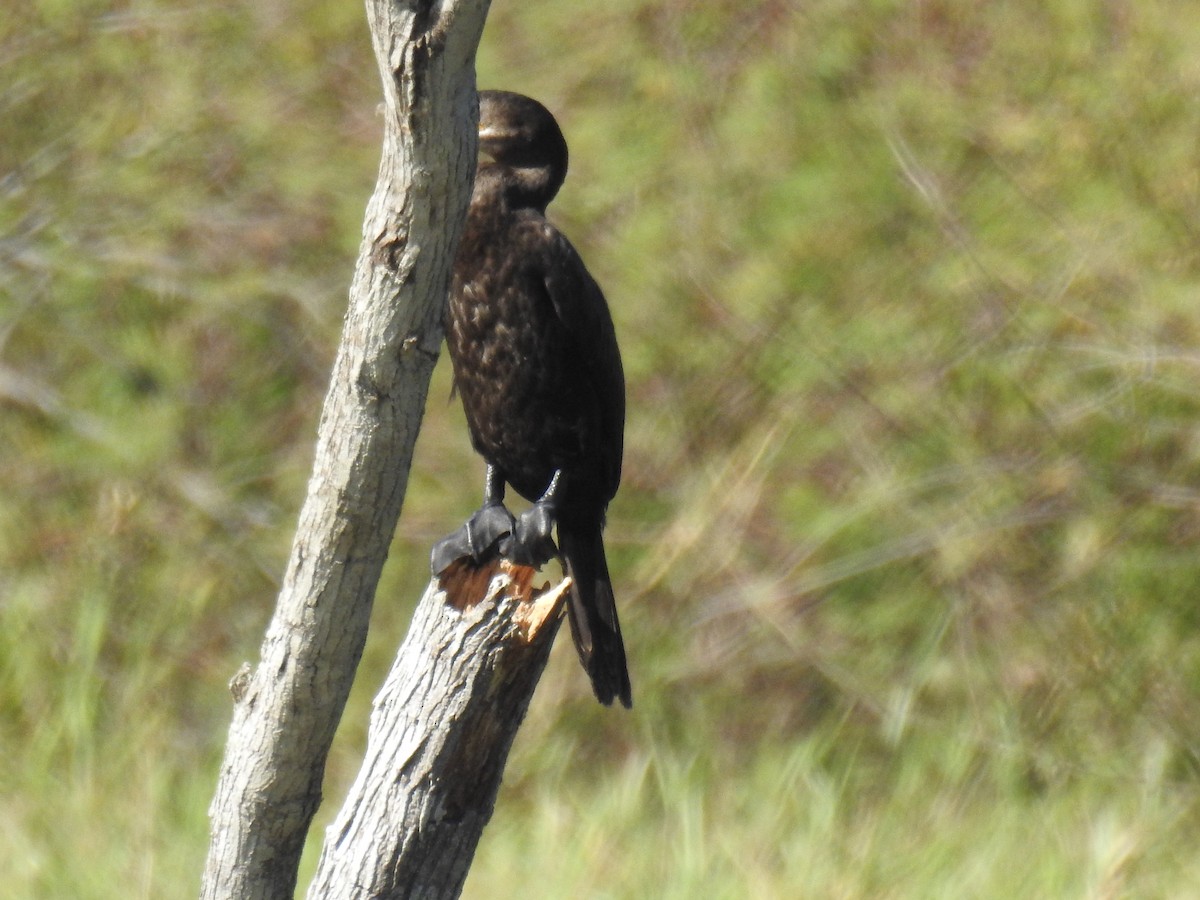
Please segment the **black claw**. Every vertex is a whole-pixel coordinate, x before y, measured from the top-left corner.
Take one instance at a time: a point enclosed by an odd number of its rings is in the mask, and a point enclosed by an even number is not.
[[[466,524],[452,534],[434,544],[431,553],[431,559],[430,563],[432,575],[436,577],[442,573],[455,561],[466,556],[470,556],[470,552]]]
[[[523,513],[517,521],[511,537],[502,549],[506,557],[518,564],[539,568],[558,555],[558,549],[553,540],[553,530],[555,519],[551,504],[539,502]]]
[[[457,559],[469,558],[476,564],[481,563],[492,554],[501,550],[516,527],[515,519],[501,503],[489,503],[473,514],[467,522],[453,533],[435,544],[431,553],[431,571],[434,576],[440,575]]]
[[[514,517],[501,503],[485,504],[466,524],[473,558],[478,562],[491,551],[496,544],[512,533],[516,525]]]

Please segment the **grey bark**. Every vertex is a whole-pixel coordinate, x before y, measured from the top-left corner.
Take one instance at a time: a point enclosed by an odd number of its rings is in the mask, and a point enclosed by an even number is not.
[[[363,766],[336,821],[330,826],[309,896],[313,900],[380,900],[387,898],[450,900],[459,896],[483,829],[491,815],[508,752],[546,662],[561,619],[566,580],[550,590],[530,591],[531,569],[499,563],[478,572],[460,566],[429,585],[386,682],[375,702]]]
[[[326,757],[362,651],[377,582],[400,510],[429,380],[441,342],[441,312],[476,160],[474,57],[489,0],[367,0],[368,21],[383,82],[384,148],[377,185],[366,212],[362,242],[342,338],[320,422],[313,472],[277,605],[263,643],[259,665],[234,679],[235,707],[217,789],[210,808],[211,839],[201,890],[202,898],[292,898],[301,851],[319,800]]]

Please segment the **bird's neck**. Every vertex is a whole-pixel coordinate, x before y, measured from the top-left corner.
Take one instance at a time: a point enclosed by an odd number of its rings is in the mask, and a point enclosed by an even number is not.
[[[485,162],[477,171],[471,207],[482,206],[509,210],[532,208],[544,213],[547,206],[556,194],[564,178],[551,165],[514,167]]]

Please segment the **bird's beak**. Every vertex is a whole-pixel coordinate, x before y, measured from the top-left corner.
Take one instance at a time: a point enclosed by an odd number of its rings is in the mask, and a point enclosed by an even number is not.
[[[488,149],[493,141],[500,136],[499,130],[492,126],[481,126],[478,131],[478,158],[477,162],[495,162],[494,154]]]

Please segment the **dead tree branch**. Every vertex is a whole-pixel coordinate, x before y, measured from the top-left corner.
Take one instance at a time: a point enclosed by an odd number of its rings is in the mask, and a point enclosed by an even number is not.
[[[237,683],[235,708],[217,789],[210,809],[211,839],[201,895],[213,899],[292,898],[301,850],[319,800],[326,757],[362,651],[377,582],[400,510],[429,380],[441,343],[441,313],[476,160],[474,55],[488,7],[488,0],[367,0],[368,17],[383,82],[383,152],[377,185],[366,212],[362,242],[342,338],[321,417],[313,470],[284,581],[256,668]]]
[[[375,702],[364,763],[337,820],[330,827],[309,896],[315,900],[378,900],[415,897],[451,900],[459,895],[483,829],[491,815],[508,753],[545,665],[561,619],[567,580],[553,588],[531,589],[534,570],[500,561],[479,569],[460,562],[428,586],[386,682]]]

